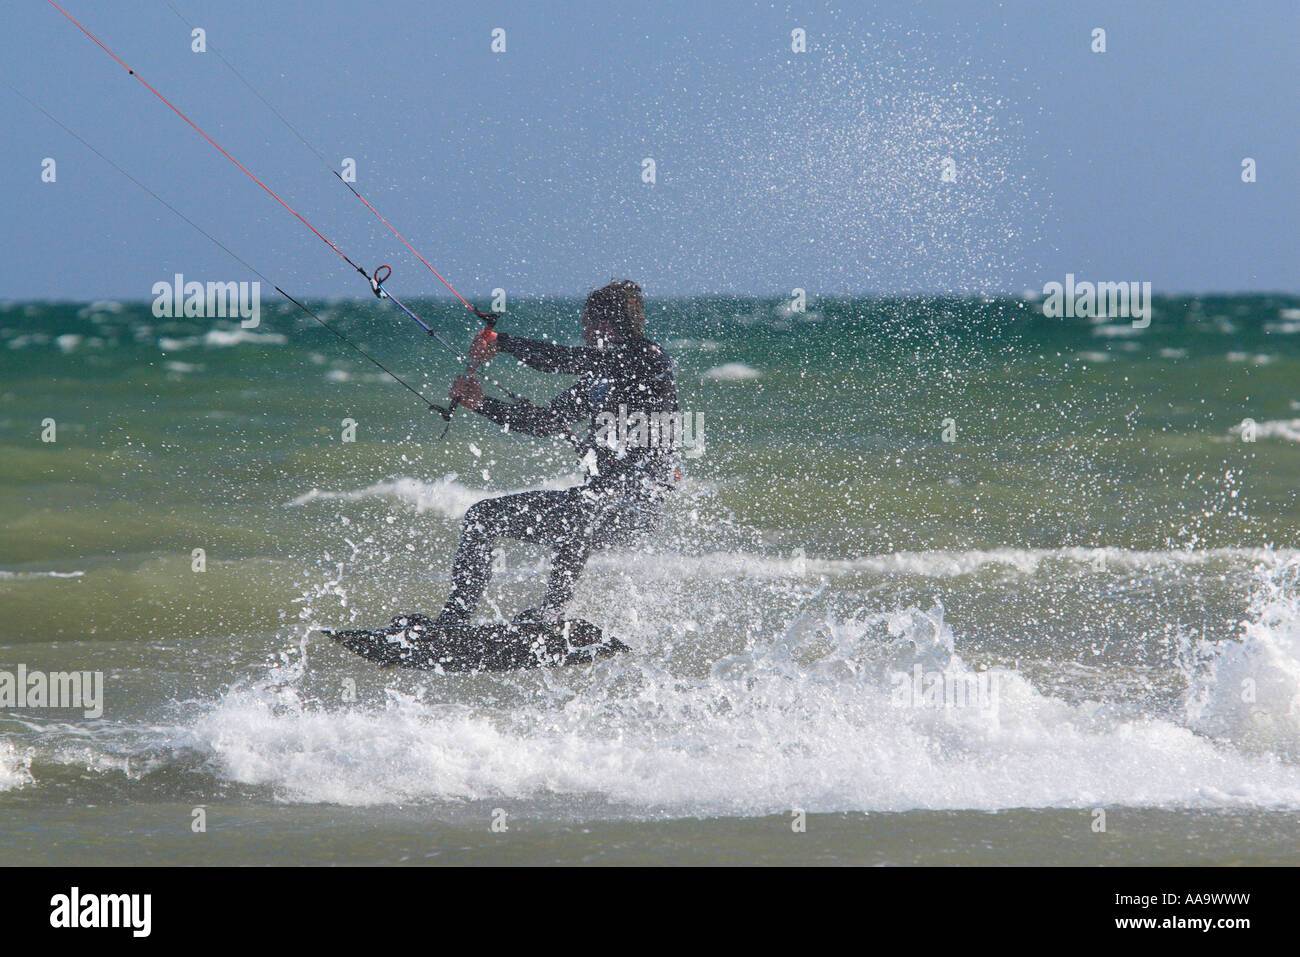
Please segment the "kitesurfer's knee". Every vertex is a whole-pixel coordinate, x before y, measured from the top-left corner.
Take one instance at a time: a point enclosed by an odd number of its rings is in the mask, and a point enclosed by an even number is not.
[[[491,508],[492,500],[486,499],[478,502],[468,508],[465,514],[462,527],[464,535],[476,534],[485,536],[492,512]]]
[[[489,553],[501,531],[498,527],[497,514],[494,500],[489,499],[477,503],[468,509],[463,520],[461,536],[461,550],[465,552],[482,553]]]

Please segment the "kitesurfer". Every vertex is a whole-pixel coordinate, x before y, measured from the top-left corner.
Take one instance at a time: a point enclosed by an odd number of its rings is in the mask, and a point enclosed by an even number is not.
[[[514,432],[543,437],[569,431],[570,423],[589,422],[586,440],[575,440],[585,448],[589,475],[584,484],[562,490],[526,492],[481,500],[467,511],[454,561],[452,590],[437,625],[468,623],[489,580],[494,543],[501,537],[551,547],[555,554],[542,606],[522,612],[515,621],[557,621],[562,618],[592,548],[634,542],[658,523],[664,496],[676,480],[676,442],[647,439],[656,424],[680,417],[673,363],[660,346],[644,336],[644,298],[638,284],[621,279],[589,294],[582,315],[582,346],[567,346],[483,329],[473,343],[469,362],[475,367],[501,352],[541,372],[578,376],[577,381],[542,407],[523,400],[509,403],[487,396],[472,372],[454,380],[450,398]],[[614,420],[638,423],[633,430],[608,427]]]

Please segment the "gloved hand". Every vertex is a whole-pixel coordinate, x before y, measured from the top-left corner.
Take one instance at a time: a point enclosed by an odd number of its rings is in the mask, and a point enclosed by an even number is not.
[[[474,367],[490,360],[497,355],[499,351],[496,332],[489,328],[484,328],[474,339],[469,352],[469,363]]]
[[[458,376],[454,381],[449,394],[450,399],[459,400],[460,404],[477,411],[481,405],[484,395],[482,386],[472,374]]]

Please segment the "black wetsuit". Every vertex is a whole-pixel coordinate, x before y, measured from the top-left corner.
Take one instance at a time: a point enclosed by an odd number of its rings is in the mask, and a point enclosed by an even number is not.
[[[539,371],[579,376],[577,381],[543,408],[524,400],[511,404],[485,396],[478,412],[510,430],[540,437],[565,432],[571,422],[589,421],[586,440],[570,435],[586,454],[590,476],[584,485],[557,491],[533,491],[479,501],[467,511],[453,571],[454,586],[443,613],[444,620],[466,618],[472,614],[490,577],[492,545],[499,536],[556,548],[543,611],[558,614],[568,603],[591,550],[599,546],[630,543],[658,523],[663,495],[673,487],[676,458],[676,443],[655,441],[653,428],[637,436],[638,413],[656,423],[679,412],[672,361],[656,343],[641,337],[598,349],[568,346],[498,334],[499,349]],[[631,439],[611,442],[619,420],[632,422]]]

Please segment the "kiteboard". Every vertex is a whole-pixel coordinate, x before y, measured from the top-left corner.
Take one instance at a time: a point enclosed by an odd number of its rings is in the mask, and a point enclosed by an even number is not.
[[[433,619],[420,615],[406,615],[393,618],[390,627],[372,630],[322,630],[327,636],[363,658],[381,665],[444,672],[499,672],[592,663],[632,649],[616,638],[604,635],[599,627],[578,618],[552,623],[528,622],[437,626]]]

